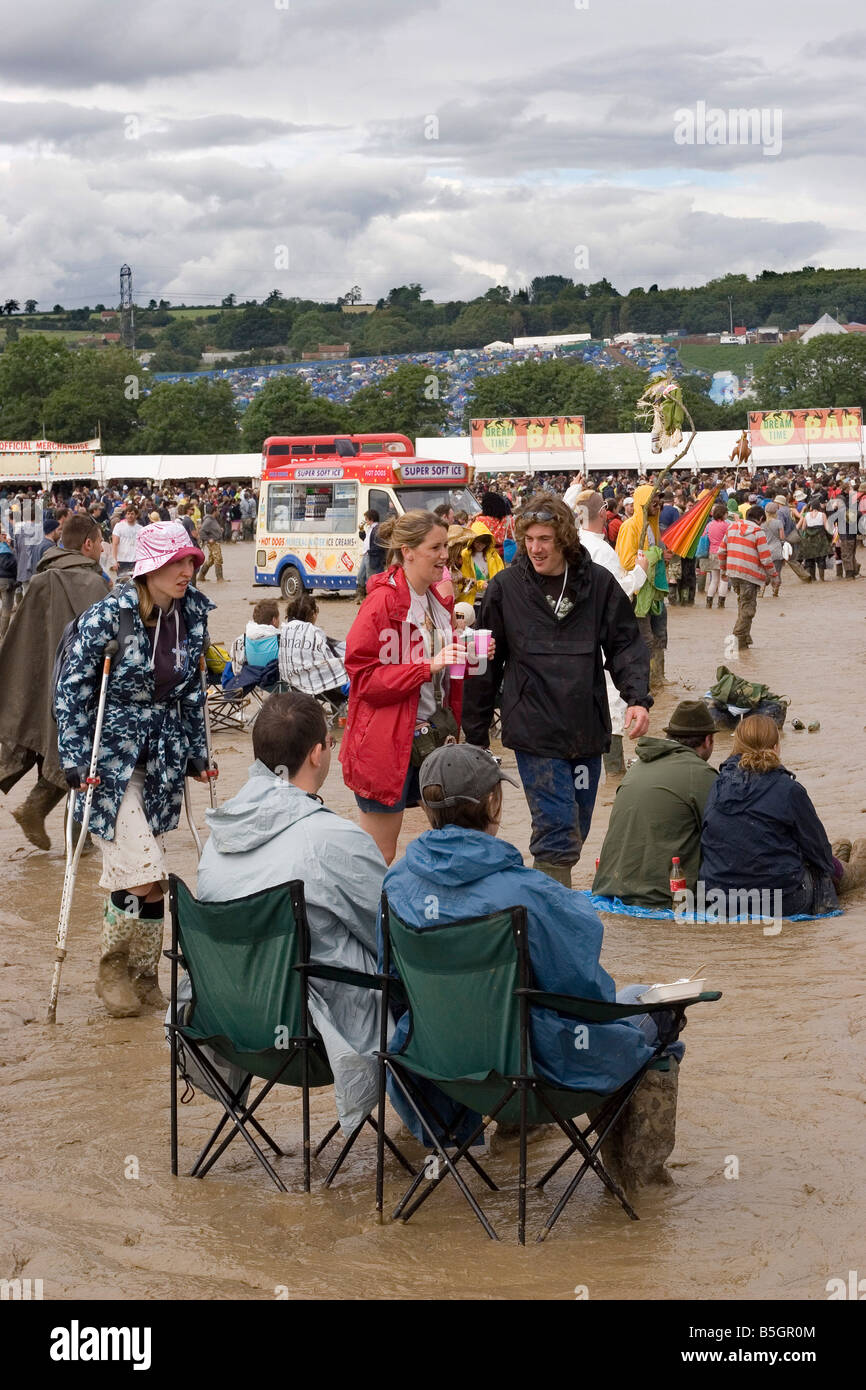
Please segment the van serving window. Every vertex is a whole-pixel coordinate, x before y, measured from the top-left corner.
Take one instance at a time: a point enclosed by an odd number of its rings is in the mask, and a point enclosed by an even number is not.
[[[354,532],[357,528],[357,484],[353,482],[313,483],[298,481],[271,485],[268,495],[268,531],[276,533],[334,534]]]

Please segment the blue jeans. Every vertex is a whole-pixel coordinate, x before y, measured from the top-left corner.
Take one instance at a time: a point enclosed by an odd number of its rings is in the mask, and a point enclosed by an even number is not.
[[[589,833],[601,769],[601,755],[572,760],[544,757],[517,750],[516,755],[518,770],[529,806],[532,826],[530,851],[535,859],[570,867],[579,860],[582,847]]]

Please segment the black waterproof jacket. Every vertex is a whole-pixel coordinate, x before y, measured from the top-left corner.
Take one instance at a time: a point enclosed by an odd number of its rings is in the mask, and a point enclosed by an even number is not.
[[[572,759],[597,755],[609,749],[611,729],[604,673],[605,664],[626,705],[652,706],[649,687],[649,656],[628,599],[612,574],[592,562],[583,548],[577,561],[570,563],[565,592],[575,605],[563,619],[556,618],[526,553],[491,580],[483,598],[480,626],[492,630],[497,654],[485,673],[465,680],[462,723],[467,741],[487,747],[491,722],[501,684],[502,743],[508,747],[546,757]]]
[[[737,754],[722,763],[705,805],[701,839],[702,857],[700,875],[708,888],[765,888],[789,891],[801,883],[805,865],[820,875],[832,876],[834,869],[829,839],[806,790],[785,767],[780,766],[760,775],[742,770]]]

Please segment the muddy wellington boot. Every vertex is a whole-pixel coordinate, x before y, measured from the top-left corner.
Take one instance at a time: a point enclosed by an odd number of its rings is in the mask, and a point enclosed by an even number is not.
[[[668,1058],[669,1071],[649,1070],[632,1096],[614,1129],[601,1148],[602,1161],[612,1176],[628,1194],[651,1185],[668,1185],[674,1181],[664,1164],[674,1147],[675,1141],[679,1063],[673,1058]]]
[[[655,648],[650,655],[650,693],[655,694],[664,690],[665,684],[665,653],[664,648]]]
[[[96,990],[108,1013],[114,1018],[135,1017],[140,1013],[140,1000],[130,984],[127,951],[120,949],[101,958],[99,963]]]
[[[137,997],[143,1007],[164,1012],[168,1002],[160,990],[158,978],[158,967],[162,952],[164,920],[163,913],[163,902],[155,904],[146,903],[142,914],[137,921],[134,935],[130,944],[129,959],[129,970],[131,983]],[[145,915],[157,909],[159,917]]]
[[[837,885],[837,894],[845,894],[866,884],[866,838],[855,840],[851,848],[848,862],[843,861],[843,877]],[[841,855],[836,856],[841,859]]]
[[[538,859],[533,859],[533,868],[543,873],[568,888],[572,888],[572,866],[553,863]]]
[[[610,751],[603,755],[603,763],[606,776],[623,776],[626,770],[623,749],[623,735],[612,735]]]
[[[139,998],[132,985],[130,977],[130,945],[137,922],[137,915],[117,906],[110,897],[105,900],[101,940],[100,959],[96,984],[96,992],[111,1016],[117,1018],[138,1016],[141,1008]]]
[[[64,792],[45,779],[41,775],[22,806],[11,812],[12,816],[18,823],[26,837],[34,846],[41,850],[50,850],[51,842],[46,832],[44,822],[46,817],[64,798]]]

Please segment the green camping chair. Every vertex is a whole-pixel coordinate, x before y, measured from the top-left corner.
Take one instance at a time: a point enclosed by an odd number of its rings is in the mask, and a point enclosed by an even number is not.
[[[283,1151],[254,1115],[275,1084],[299,1087],[302,1095],[304,1191],[310,1192],[310,1089],[334,1084],[323,1042],[310,1022],[307,991],[309,978],[325,978],[381,990],[381,977],[312,962],[302,880],[297,880],[229,902],[198,902],[180,878],[170,875],[171,949],[165,953],[171,963],[171,1016],[168,1028],[171,1050],[171,1172],[178,1173],[177,1087],[179,1050],[191,1056],[211,1096],[220,1102],[225,1112],[190,1170],[190,1176],[204,1177],[239,1133],[280,1191],[288,1190],[254,1136],[258,1136],[279,1157]],[[182,1023],[178,1018],[178,966],[187,969],[193,994]],[[365,1124],[377,1125],[369,1115],[347,1140],[326,1179],[329,1186]],[[388,1135],[383,1141],[410,1173],[414,1171]],[[318,1156],[340,1129],[336,1123],[315,1150]],[[254,1076],[266,1082],[251,1103],[248,1098]],[[227,1125],[228,1134],[214,1147]]]
[[[415,1177],[393,1213],[407,1222],[447,1175],[452,1177],[490,1238],[499,1239],[459,1168],[465,1159],[492,1191],[499,1189],[470,1152],[494,1119],[519,1125],[518,1241],[525,1244],[528,1125],[555,1122],[568,1140],[568,1148],[534,1186],[541,1190],[575,1152],[583,1160],[547,1219],[537,1240],[545,1239],[590,1167],[619,1201],[631,1219],[639,1219],[621,1189],[605,1169],[599,1152],[650,1066],[667,1066],[660,1053],[679,1036],[688,1004],[721,998],[719,992],[706,992],[691,1000],[659,1005],[622,1005],[542,992],[532,987],[525,909],[520,906],[484,917],[423,928],[413,927],[397,917],[382,894],[382,923],[385,1018],[393,965],[407,997],[412,1022],[403,1051],[390,1053],[382,1035],[380,1049],[377,1209],[382,1213],[384,1148],[382,1144],[386,1080],[389,1075],[419,1121],[439,1162],[432,1173],[429,1164]],[[581,1022],[606,1023],[648,1013],[664,1014],[664,1032],[650,1060],[613,1095],[565,1089],[543,1079],[532,1066],[529,1006],[548,1008]],[[419,1094],[418,1080],[431,1082],[460,1108],[457,1119],[447,1125],[427,1096]],[[482,1118],[469,1137],[457,1144],[456,1132],[471,1110]],[[576,1121],[581,1116],[589,1117],[584,1129]]]

